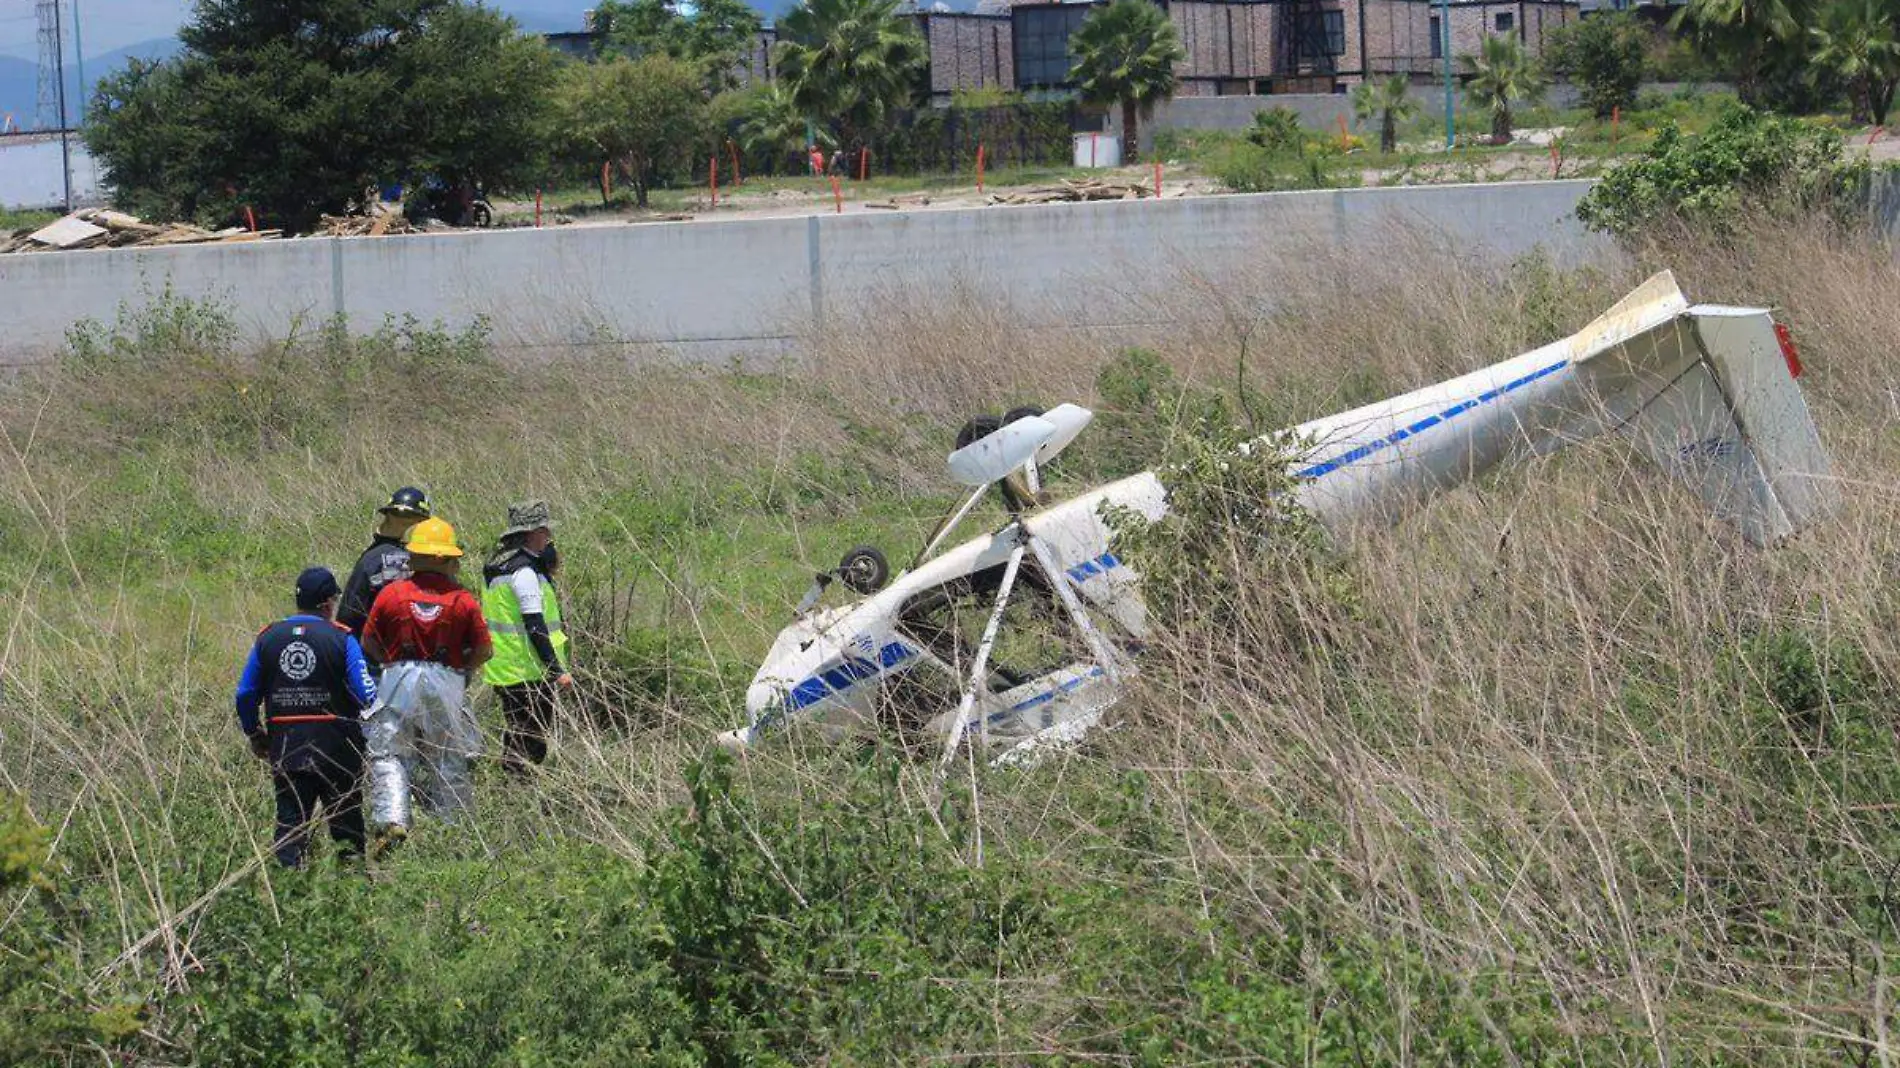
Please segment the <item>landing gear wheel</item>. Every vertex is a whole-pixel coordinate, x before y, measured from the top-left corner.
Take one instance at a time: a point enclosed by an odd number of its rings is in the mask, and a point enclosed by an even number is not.
[[[836,574],[846,587],[861,595],[869,595],[883,588],[890,574],[888,561],[878,549],[870,546],[859,546],[846,553],[838,566]]]
[[[960,449],[1001,429],[1005,422],[993,415],[981,414],[970,418],[958,432],[955,441],[955,448]]]
[[[470,208],[470,221],[473,226],[479,228],[487,228],[493,225],[494,220],[492,207],[485,201],[477,200]]]

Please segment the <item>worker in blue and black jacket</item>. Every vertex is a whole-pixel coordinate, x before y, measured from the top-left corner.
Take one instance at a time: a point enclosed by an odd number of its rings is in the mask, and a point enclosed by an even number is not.
[[[365,839],[361,797],[364,746],[361,715],[376,701],[377,689],[357,639],[334,619],[340,589],[332,572],[315,566],[299,574],[294,594],[298,612],[261,630],[246,661],[236,694],[237,721],[257,758],[269,760],[276,797],[275,857],[288,868],[301,866],[313,818],[320,809],[342,857],[361,855]]]

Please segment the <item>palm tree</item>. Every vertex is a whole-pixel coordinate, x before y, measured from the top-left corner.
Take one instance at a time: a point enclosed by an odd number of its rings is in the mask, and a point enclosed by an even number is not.
[[[1464,55],[1460,60],[1470,68],[1472,75],[1465,86],[1468,99],[1476,106],[1490,109],[1492,119],[1492,142],[1498,145],[1511,141],[1513,128],[1512,107],[1515,101],[1534,102],[1541,97],[1546,84],[1543,75],[1515,35],[1485,37],[1478,56]]]
[[[1176,82],[1175,66],[1187,58],[1167,13],[1149,0],[1116,0],[1090,13],[1072,35],[1068,46],[1076,59],[1070,74],[1086,103],[1108,106],[1119,103],[1122,113],[1124,152],[1129,160],[1136,158],[1138,146],[1137,114],[1151,112],[1155,103],[1171,98]]]
[[[910,103],[927,55],[926,45],[909,20],[899,14],[900,0],[806,0],[779,20],[777,53],[780,76],[793,103],[804,116],[834,127],[839,145],[856,151],[893,111]]]
[[[774,165],[799,156],[807,144],[807,127],[805,119],[781,84],[775,83],[757,91],[758,95],[749,101],[738,129],[738,137],[741,145],[748,154],[762,155],[773,161]],[[812,131],[821,146],[831,148],[831,139],[828,131],[817,129]]]
[[[1734,56],[1738,90],[1743,100],[1752,103],[1757,99],[1763,68],[1775,46],[1801,36],[1801,28],[1808,20],[1808,0],[1688,0],[1671,19],[1670,28],[1677,32],[1689,31],[1703,46]]]
[[[1380,151],[1389,154],[1396,149],[1398,124],[1416,114],[1419,109],[1418,103],[1408,94],[1408,79],[1403,75],[1395,75],[1387,79],[1361,82],[1352,92],[1352,104],[1356,117],[1363,123],[1378,117],[1380,124]]]
[[[1812,58],[1818,64],[1832,69],[1852,87],[1856,120],[1884,126],[1900,76],[1900,40],[1896,40],[1896,22],[1900,20],[1900,3],[1895,0],[1836,0],[1823,10],[1820,24],[1809,29],[1816,45]]]

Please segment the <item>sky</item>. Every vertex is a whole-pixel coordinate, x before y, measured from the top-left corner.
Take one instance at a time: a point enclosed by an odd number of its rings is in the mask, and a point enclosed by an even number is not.
[[[70,18],[75,2],[78,7],[81,37],[86,56],[96,56],[143,41],[173,36],[192,8],[189,0],[62,0],[68,35],[71,31]],[[0,54],[34,61],[38,55],[36,0],[0,0]],[[523,19],[530,29],[580,28],[582,12],[592,5],[591,0],[500,0],[492,5]]]

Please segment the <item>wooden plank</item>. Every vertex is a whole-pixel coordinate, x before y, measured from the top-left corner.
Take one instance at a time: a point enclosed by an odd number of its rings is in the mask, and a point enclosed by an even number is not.
[[[69,215],[36,231],[31,236],[31,241],[52,247],[64,249],[78,247],[89,241],[104,237],[109,233],[106,229]]]

